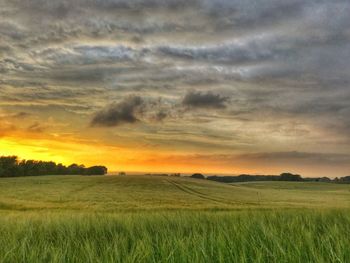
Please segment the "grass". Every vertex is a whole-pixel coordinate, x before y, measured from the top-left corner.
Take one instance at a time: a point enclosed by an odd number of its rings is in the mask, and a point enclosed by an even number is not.
[[[350,186],[322,183],[303,183],[273,182],[246,183],[230,185],[207,181],[186,178],[144,177],[139,176],[117,177],[45,176],[43,177],[9,178],[0,180],[0,262],[258,262],[350,262]]]

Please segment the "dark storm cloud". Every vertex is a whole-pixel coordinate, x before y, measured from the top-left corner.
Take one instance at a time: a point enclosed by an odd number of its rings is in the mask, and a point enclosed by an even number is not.
[[[121,101],[117,103],[112,103],[96,113],[90,123],[91,126],[108,127],[114,127],[122,124],[131,123],[141,122],[146,123],[154,123],[163,122],[167,118],[176,113],[170,106],[163,102],[161,98],[148,99],[144,99],[139,96],[135,95],[130,95]]]
[[[182,101],[182,104],[185,106],[197,108],[224,108],[226,107],[225,103],[228,101],[228,97],[221,96],[220,94],[215,94],[211,92],[210,91],[206,93],[195,91],[189,91],[185,96]]]
[[[110,127],[118,126],[118,125],[126,123],[134,123],[138,121],[136,114],[138,109],[142,106],[143,102],[142,98],[137,96],[133,96],[126,99],[118,103],[112,104],[103,109],[95,114],[95,115],[91,121],[91,126]]]

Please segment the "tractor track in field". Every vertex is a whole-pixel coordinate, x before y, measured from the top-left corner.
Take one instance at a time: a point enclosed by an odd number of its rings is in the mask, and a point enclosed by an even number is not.
[[[180,190],[186,193],[200,198],[205,200],[212,201],[217,203],[231,205],[236,204],[238,203],[228,201],[228,200],[212,197],[209,196],[191,188],[191,187],[186,186],[178,182],[176,182],[172,180],[167,180],[167,181]]]

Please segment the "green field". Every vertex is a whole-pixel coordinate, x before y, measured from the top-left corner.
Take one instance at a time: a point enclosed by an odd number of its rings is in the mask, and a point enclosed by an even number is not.
[[[0,262],[345,262],[350,262],[350,185],[309,182],[263,182],[232,184],[226,184],[197,179],[183,178],[135,176],[120,177],[116,176],[39,176],[41,177],[0,178]]]

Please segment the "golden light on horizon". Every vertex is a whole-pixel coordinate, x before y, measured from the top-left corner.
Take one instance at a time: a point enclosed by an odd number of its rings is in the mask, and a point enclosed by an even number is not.
[[[278,174],[285,171],[290,171],[295,164],[291,164],[287,161],[270,163],[272,161],[266,161],[247,159],[237,157],[223,161],[224,156],[218,158],[214,155],[200,155],[185,153],[174,153],[170,151],[156,152],[152,150],[132,147],[115,147],[100,143],[87,143],[87,141],[71,137],[69,139],[65,137],[61,138],[59,135],[53,136],[38,136],[32,137],[32,134],[20,134],[25,138],[21,138],[17,133],[17,136],[2,137],[0,140],[1,155],[15,155],[22,159],[53,161],[67,165],[74,163],[83,164],[86,166],[101,165],[107,166],[110,172],[116,172],[120,171],[131,172],[141,172],[192,173],[196,172],[214,174],[240,174],[244,173],[259,174]],[[299,162],[299,168],[298,173],[302,173],[306,172],[311,174],[315,171],[314,177],[322,173],[329,173],[333,171],[341,172],[341,169],[325,167],[321,165],[316,166]]]
[[[87,166],[98,165],[107,165],[110,171],[160,172],[208,172],[229,173],[233,167],[223,167],[219,164],[207,162],[204,166],[202,160],[198,160],[192,156],[184,154],[180,155],[175,155],[170,152],[156,153],[150,150],[136,149],[131,149],[107,146],[102,144],[89,144],[66,140],[65,141],[39,138],[28,138],[8,137],[0,139],[0,147],[2,155],[15,155],[22,159],[53,161],[67,165],[74,163],[83,164]],[[244,171],[236,167],[235,171]]]

